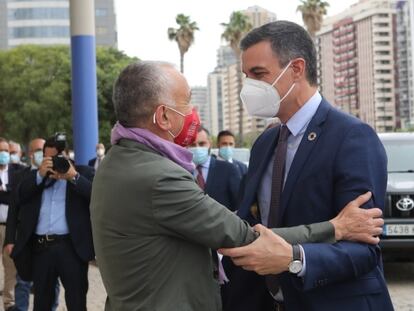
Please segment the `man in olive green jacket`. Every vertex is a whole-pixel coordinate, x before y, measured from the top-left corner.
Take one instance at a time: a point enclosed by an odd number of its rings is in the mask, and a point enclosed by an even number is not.
[[[256,239],[255,231],[230,211],[203,193],[194,180],[192,174],[191,153],[181,146],[191,143],[197,132],[198,116],[190,104],[190,88],[182,75],[169,64],[157,62],[142,62],[128,66],[123,70],[114,86],[114,104],[118,122],[113,129],[111,138],[113,146],[101,164],[93,183],[91,211],[94,244],[98,263],[108,296],[105,310],[124,311],[136,310],[179,311],[221,311],[219,283],[224,277],[221,267],[210,250],[226,247],[235,247],[249,244]],[[276,261],[283,271],[292,259],[292,248],[289,243],[321,241],[334,242],[336,233],[333,225],[342,229],[351,218],[341,217],[332,222],[274,230],[280,236],[272,235],[272,246],[280,255]],[[361,215],[353,211],[351,215]]]

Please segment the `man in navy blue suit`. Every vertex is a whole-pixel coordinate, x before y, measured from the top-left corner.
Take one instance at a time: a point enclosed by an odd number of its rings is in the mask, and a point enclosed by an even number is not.
[[[210,154],[211,148],[211,142],[210,135],[207,129],[200,127],[196,140],[189,149],[193,154],[193,161],[196,166],[195,175],[196,180],[200,187],[211,197],[234,212],[237,209],[238,195],[241,179],[241,175],[237,167],[232,164],[225,161],[217,160],[216,156]]]
[[[219,149],[219,157],[226,161],[235,165],[238,169],[242,177],[247,173],[247,165],[242,162],[237,160],[233,158],[234,149],[236,144],[235,143],[235,136],[231,131],[227,130],[223,130],[218,133],[217,140],[217,146]]]
[[[367,191],[372,192],[372,198],[362,207],[367,208],[375,206],[383,209],[387,180],[387,161],[383,146],[370,126],[351,116],[343,113],[331,106],[318,92],[316,51],[312,39],[301,26],[286,21],[277,21],[252,30],[241,42],[242,56],[242,68],[247,77],[243,86],[241,97],[250,115],[264,118],[279,117],[281,125],[267,130],[258,138],[253,147],[241,205],[238,214],[252,224],[260,223],[269,227],[287,227],[324,221],[334,217],[354,197]],[[320,311],[377,310],[393,310],[383,275],[380,248],[376,245],[345,241],[329,244],[317,243],[313,244],[293,245],[293,259],[283,273],[276,277],[272,273],[280,273],[272,268],[273,260],[271,235],[259,225],[257,229],[262,232],[262,241],[242,248],[223,250],[224,254],[232,257],[235,264],[264,275],[260,276],[251,272],[231,271],[229,301],[224,301],[224,310],[251,311],[281,310],[296,311],[316,310]]]

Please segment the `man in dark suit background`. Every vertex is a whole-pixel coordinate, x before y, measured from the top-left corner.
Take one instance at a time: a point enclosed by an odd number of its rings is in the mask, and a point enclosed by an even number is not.
[[[75,166],[70,163],[70,169],[63,174],[53,170],[52,157],[58,153],[57,145],[53,137],[46,141],[44,148],[44,159],[38,171],[33,171],[24,178],[19,186],[20,214],[20,221],[17,226],[18,235],[12,253],[19,275],[26,280],[33,280],[34,292],[34,310],[42,311],[51,309],[55,299],[55,287],[57,278],[60,279],[65,289],[65,297],[68,310],[86,310],[86,296],[88,288],[88,262],[94,258],[94,252],[92,239],[89,206],[93,169],[86,166]]]
[[[13,308],[15,303],[14,290],[16,282],[16,270],[14,264],[7,251],[3,249],[6,232],[6,225],[9,206],[12,200],[12,192],[17,184],[17,180],[16,176],[20,171],[24,169],[24,166],[18,164],[10,163],[10,150],[8,141],[5,139],[0,137],[0,243],[2,251],[2,260],[4,271],[3,301],[4,309],[8,310]]]
[[[348,201],[357,195],[368,191],[372,192],[372,198],[364,207],[378,206],[383,209],[387,180],[385,151],[375,132],[366,124],[333,108],[317,91],[316,54],[312,39],[302,27],[291,22],[277,21],[253,30],[241,41],[243,70],[247,77],[240,96],[252,116],[269,118],[278,116],[282,124],[266,131],[258,138],[252,150],[243,198],[238,215],[252,223],[262,223],[270,227],[287,227],[326,220],[338,214]],[[375,310],[393,310],[383,275],[380,248],[376,245],[341,241],[334,244],[306,244],[293,246],[293,261],[278,278],[272,276],[271,242],[248,248],[225,250],[223,254],[231,256],[236,264],[266,275],[262,277],[245,271],[244,283],[233,282],[233,293],[224,310],[282,310],[295,311],[318,310],[322,311]],[[255,215],[250,208],[256,203],[260,212]]]
[[[240,173],[242,177],[247,173],[247,165],[233,158],[234,149],[236,145],[235,141],[235,137],[233,133],[228,130],[224,130],[220,132],[219,133],[217,137],[217,146],[219,149],[219,157],[230,163],[234,164],[239,170]]]
[[[229,209],[233,211],[237,210],[238,194],[241,180],[241,176],[236,166],[224,161],[217,160],[216,156],[210,154],[212,142],[208,130],[202,127],[199,130],[196,141],[191,146],[189,149],[193,154],[193,161],[196,166],[195,175],[196,180],[200,187],[211,197]]]
[[[89,166],[94,168],[95,170],[96,171],[105,156],[105,147],[102,143],[98,143],[96,146],[96,157],[90,160],[89,160],[88,164]]]
[[[12,199],[9,206],[7,218],[5,239],[4,246],[6,252],[10,255],[14,247],[15,241],[17,234],[17,225],[19,221],[20,209],[19,198],[17,192],[17,186],[15,186],[12,193]],[[30,165],[25,167],[16,174],[15,179],[15,185],[17,185],[31,172],[37,170],[42,163],[43,159],[43,149],[45,140],[41,138],[36,138],[29,142],[28,158],[30,161]],[[27,311],[29,307],[29,302],[32,285],[32,281],[24,281],[16,272],[15,299],[15,305],[13,310],[20,311]],[[52,310],[56,310],[58,306],[59,299],[58,299],[60,288],[58,280],[56,283],[56,299]]]

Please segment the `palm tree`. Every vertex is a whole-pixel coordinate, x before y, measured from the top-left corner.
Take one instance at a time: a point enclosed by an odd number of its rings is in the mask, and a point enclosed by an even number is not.
[[[329,7],[329,3],[327,1],[317,0],[300,0],[301,4],[297,8],[297,12],[301,12],[303,21],[308,31],[314,39],[316,32],[320,30],[322,25],[323,18],[327,13],[327,7]]]
[[[191,22],[190,17],[183,14],[178,14],[176,17],[176,22],[179,26],[179,28],[174,28],[172,27],[168,28],[168,36],[171,41],[175,41],[177,42],[180,54],[180,69],[183,74],[184,70],[184,54],[187,52],[194,41],[194,35],[195,31],[199,29],[196,22]]]
[[[241,72],[240,57],[241,51],[239,45],[241,40],[247,32],[249,32],[253,27],[250,22],[249,17],[244,14],[240,11],[236,11],[231,14],[229,23],[221,23],[221,25],[225,27],[224,31],[222,34],[222,38],[226,40],[229,44],[236,56],[237,61],[238,73],[237,86],[238,84],[238,95],[241,90]],[[238,126],[239,130],[239,145],[242,146],[243,142],[243,104],[240,98],[238,96],[239,118],[239,122]]]

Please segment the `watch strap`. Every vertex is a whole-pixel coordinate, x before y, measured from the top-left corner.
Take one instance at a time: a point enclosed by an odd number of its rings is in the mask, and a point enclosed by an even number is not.
[[[293,256],[293,261],[299,260],[297,261],[302,261],[301,254],[300,246],[298,244],[294,244],[293,246],[292,244]]]

